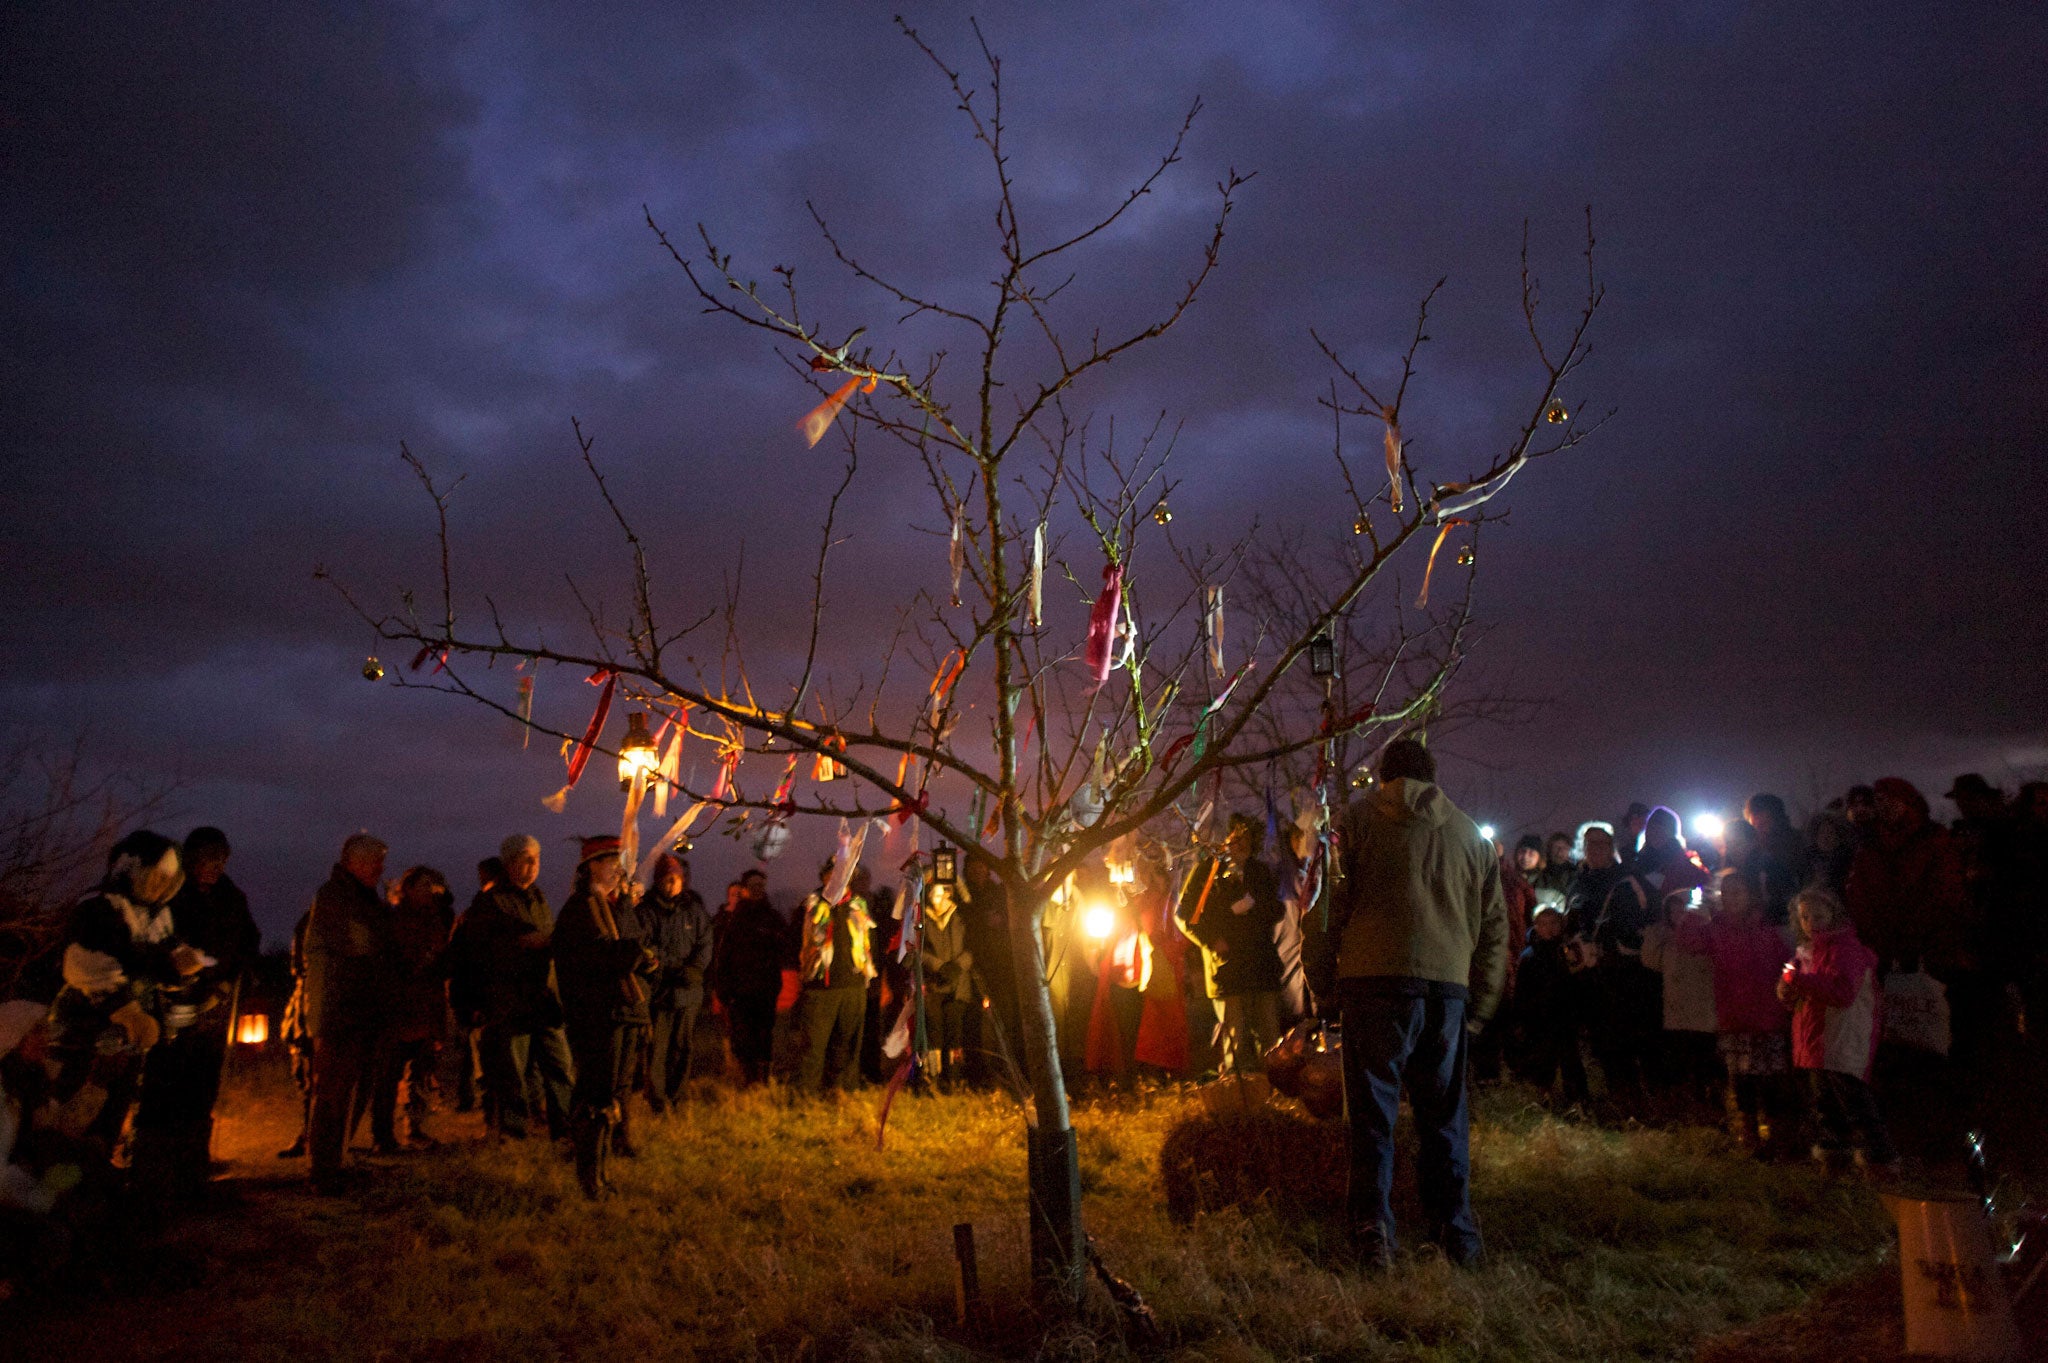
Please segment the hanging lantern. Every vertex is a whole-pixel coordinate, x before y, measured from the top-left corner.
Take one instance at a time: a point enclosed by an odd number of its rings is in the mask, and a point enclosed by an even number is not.
[[[1327,631],[1320,631],[1309,641],[1308,652],[1311,674],[1318,679],[1330,679],[1336,676],[1336,657],[1333,639]]]
[[[1554,399],[1548,406],[1545,413],[1545,420],[1551,424],[1561,424],[1569,419],[1569,412],[1562,402]]]
[[[1467,545],[1459,549],[1456,560],[1458,566],[1469,567],[1473,565],[1476,559],[1476,554],[1473,546]]]
[[[269,1019],[267,1014],[262,1012],[245,1012],[237,1018],[235,1041],[240,1044],[259,1046],[264,1045],[269,1040]]]
[[[362,668],[362,675],[366,681],[375,682],[382,680],[385,675],[385,669],[380,660],[374,654],[367,657]]]
[[[956,849],[950,846],[942,846],[934,850],[932,878],[934,885],[952,886],[957,883],[958,871],[958,855]]]
[[[655,742],[647,727],[646,712],[633,712],[629,717],[628,729],[619,747],[619,775],[622,789],[626,787],[637,772],[644,778],[652,776],[659,764],[659,753]]]
[[[1153,508],[1152,517],[1156,524],[1164,526],[1172,522],[1173,514],[1166,502],[1162,500]]]

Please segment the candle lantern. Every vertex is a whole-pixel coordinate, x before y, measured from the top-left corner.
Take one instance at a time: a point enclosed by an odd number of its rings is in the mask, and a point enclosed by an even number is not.
[[[259,1046],[266,1044],[269,1038],[269,1019],[266,1013],[258,1011],[242,1013],[237,1020],[235,1040],[241,1044]]]
[[[629,717],[628,730],[619,747],[619,775],[622,789],[628,786],[636,772],[644,777],[652,775],[659,763],[658,749],[647,727],[646,712],[633,712]]]
[[[1336,676],[1336,656],[1333,638],[1326,630],[1315,635],[1309,642],[1308,651],[1311,673],[1317,679],[1330,679]]]
[[[941,846],[934,851],[932,879],[935,885],[951,886],[957,882],[958,868],[957,850],[950,846]]]

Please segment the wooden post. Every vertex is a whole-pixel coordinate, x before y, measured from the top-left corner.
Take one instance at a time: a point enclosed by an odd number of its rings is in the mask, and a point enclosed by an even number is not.
[[[978,1321],[981,1305],[974,1231],[972,1223],[958,1223],[953,1228],[953,1238],[956,1263],[956,1311],[958,1322],[963,1328],[972,1328]]]

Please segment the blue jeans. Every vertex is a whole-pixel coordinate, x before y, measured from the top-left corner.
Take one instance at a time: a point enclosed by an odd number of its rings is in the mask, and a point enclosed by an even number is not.
[[[1347,1209],[1351,1233],[1370,1249],[1391,1252],[1396,1244],[1391,1199],[1395,1162],[1394,1132],[1401,1093],[1406,1087],[1418,1131],[1420,1195],[1432,1236],[1454,1263],[1468,1263],[1480,1253],[1481,1236],[1469,1199],[1466,1001],[1463,990],[1430,982],[1386,979],[1347,979],[1339,982],[1344,1083],[1351,1128],[1351,1167]]]

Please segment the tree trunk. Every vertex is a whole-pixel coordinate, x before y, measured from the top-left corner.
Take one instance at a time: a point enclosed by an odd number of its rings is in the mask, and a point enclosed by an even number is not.
[[[1080,1305],[1086,1274],[1085,1239],[1081,1209],[1077,1143],[1072,1129],[1057,1043],[1058,1034],[1046,980],[1041,929],[1044,911],[1042,902],[1027,909],[1019,903],[1008,916],[1023,1032],[1022,1049],[1032,1093],[1035,1119],[1027,1134],[1031,1278],[1034,1295],[1042,1310],[1059,1315],[1073,1314]]]

